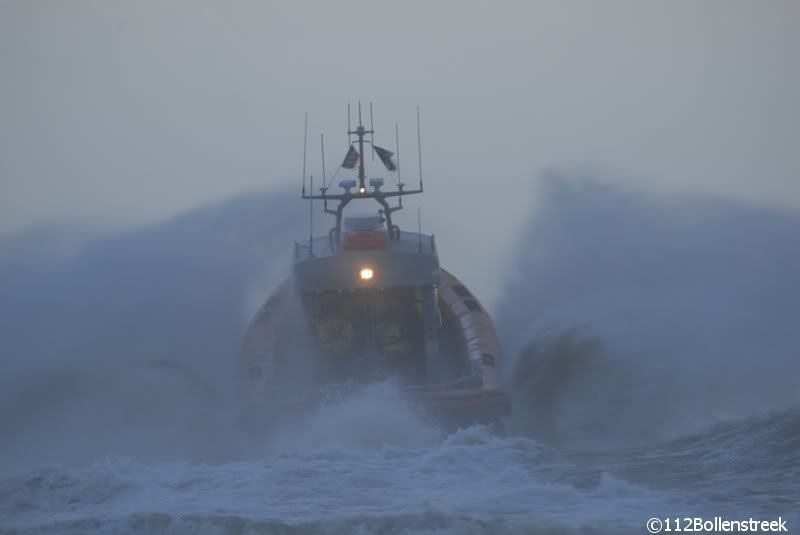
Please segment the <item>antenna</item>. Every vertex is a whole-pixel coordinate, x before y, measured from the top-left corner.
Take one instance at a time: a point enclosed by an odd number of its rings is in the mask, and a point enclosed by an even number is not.
[[[400,160],[399,137],[399,129],[397,121],[395,127],[396,139],[396,145],[395,150],[396,148],[397,164],[397,182],[402,183],[400,168]]]
[[[325,164],[324,141],[324,137],[322,133],[320,134],[321,146],[322,172],[323,174],[323,186],[322,190],[323,194],[327,188],[327,185],[325,169]],[[313,194],[313,188],[312,191]]]
[[[371,138],[370,142],[372,147],[372,161],[374,162],[375,153],[374,146],[374,134],[373,111],[373,104],[371,100],[370,103],[370,125],[371,135],[370,133]]]
[[[309,216],[310,220],[309,237],[309,256],[314,256],[313,253],[313,196],[310,201],[310,207]],[[310,178],[310,186],[313,195],[313,174]]]
[[[402,182],[400,170],[400,161],[399,138],[399,131],[398,122],[396,122],[395,127],[396,140],[396,144],[397,168],[397,177],[396,182],[398,189],[401,193],[398,198],[400,207],[403,208],[402,197],[402,193],[404,185]]]
[[[351,127],[351,119],[350,102],[348,102],[347,107],[347,112],[348,116],[347,120],[348,124],[348,149],[352,142],[351,133],[352,128]]]
[[[304,140],[303,163],[303,169],[302,173],[303,177],[303,185],[302,190],[304,196],[305,194],[306,170],[306,166],[307,132],[307,124],[308,114],[309,113],[305,112]],[[313,188],[311,192],[313,195]]]
[[[422,168],[421,144],[420,123],[420,115],[419,106],[417,106],[417,114],[418,144],[419,166],[419,187],[421,191],[423,189]]]
[[[380,191],[384,179],[376,179],[369,184],[373,191],[367,191],[365,180],[364,143],[370,143],[369,138],[365,139],[366,135],[375,133],[363,126],[363,112],[359,101],[359,122],[355,130],[348,130],[348,137],[356,136],[357,145],[349,144],[348,153],[351,147],[358,151],[358,180],[341,181],[340,185],[345,191],[341,193],[327,194],[328,187],[324,153],[324,135],[320,133],[320,145],[323,162],[323,176],[324,186],[319,194],[303,194],[303,199],[323,200],[324,213],[336,216],[336,225],[329,236],[333,250],[341,235],[343,210],[353,199],[372,199],[382,206],[385,218],[388,238],[394,240],[399,239],[396,226],[392,224],[392,214],[403,208],[403,197],[422,193],[421,134],[419,107],[417,108],[418,146],[420,153],[420,188],[406,190],[403,183],[398,182],[396,191]],[[311,230],[309,251],[313,255],[313,214],[310,218]],[[399,123],[395,123],[395,131],[397,153],[399,157]],[[348,103],[348,125],[352,128],[351,103]],[[327,201],[338,201],[336,208],[328,210]],[[388,203],[392,197],[398,197],[398,206],[392,206]],[[421,208],[418,214],[419,231],[421,235]],[[335,181],[340,165],[330,182]],[[374,125],[374,107],[370,118]],[[419,242],[420,251],[422,248],[422,238]],[[306,162],[304,156],[304,176]],[[356,191],[350,191],[356,187]]]
[[[359,152],[359,171],[358,175],[359,183],[359,193],[362,194],[366,193],[364,163],[364,151],[363,147],[364,143],[364,134],[368,133],[363,127],[361,107],[361,103],[359,100],[358,105],[358,111],[359,125],[355,134],[358,136]]]

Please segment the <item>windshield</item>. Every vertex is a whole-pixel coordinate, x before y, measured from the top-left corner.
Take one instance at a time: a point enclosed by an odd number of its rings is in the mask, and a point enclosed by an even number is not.
[[[389,288],[307,294],[304,298],[305,307],[310,329],[320,355],[333,375],[354,377],[379,370],[415,378],[424,373],[423,288]]]

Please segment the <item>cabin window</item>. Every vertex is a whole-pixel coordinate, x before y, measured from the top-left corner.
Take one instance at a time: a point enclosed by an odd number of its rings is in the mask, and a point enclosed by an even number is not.
[[[352,366],[378,366],[407,375],[416,375],[424,372],[424,305],[423,292],[431,290],[422,288],[391,288],[315,293],[303,296],[309,328],[315,339],[320,353],[331,365],[342,366],[343,375],[349,373],[346,368]]]
[[[469,298],[471,299],[463,299],[464,304],[472,311],[480,311],[481,309],[480,305],[478,303],[475,299]]]
[[[457,285],[452,287],[455,293],[461,298],[468,298],[472,297],[469,291],[465,286],[461,285]]]

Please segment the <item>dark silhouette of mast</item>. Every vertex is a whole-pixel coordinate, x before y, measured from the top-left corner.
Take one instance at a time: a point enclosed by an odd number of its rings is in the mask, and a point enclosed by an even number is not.
[[[358,107],[359,121],[359,125],[355,131],[348,130],[348,135],[356,135],[358,139],[359,165],[358,176],[359,183],[358,186],[358,192],[362,194],[366,193],[364,158],[364,136],[367,134],[374,134],[374,130],[366,130],[362,123],[361,103],[359,102]]]

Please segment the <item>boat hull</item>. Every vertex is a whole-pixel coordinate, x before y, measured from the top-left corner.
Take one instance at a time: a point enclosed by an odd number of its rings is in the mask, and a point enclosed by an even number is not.
[[[499,386],[499,377],[503,363],[502,353],[493,322],[483,307],[467,288],[453,275],[442,269],[440,285],[438,289],[438,304],[442,320],[443,349],[453,354],[468,377],[436,384],[405,385],[400,387],[401,397],[416,407],[440,420],[456,426],[495,422],[510,414],[510,405],[506,396]],[[289,353],[308,354],[309,348],[301,347],[303,335],[297,328],[304,323],[299,315],[296,298],[290,280],[282,284],[270,297],[254,318],[245,336],[241,360],[242,378],[246,404],[258,412],[266,412],[279,419],[287,415],[294,417],[307,413],[326,401],[324,396],[316,394],[314,385],[303,384],[301,365],[292,381],[277,371],[287,368],[284,361]],[[301,385],[295,388],[288,386],[294,383]],[[297,343],[285,343],[293,338]]]

